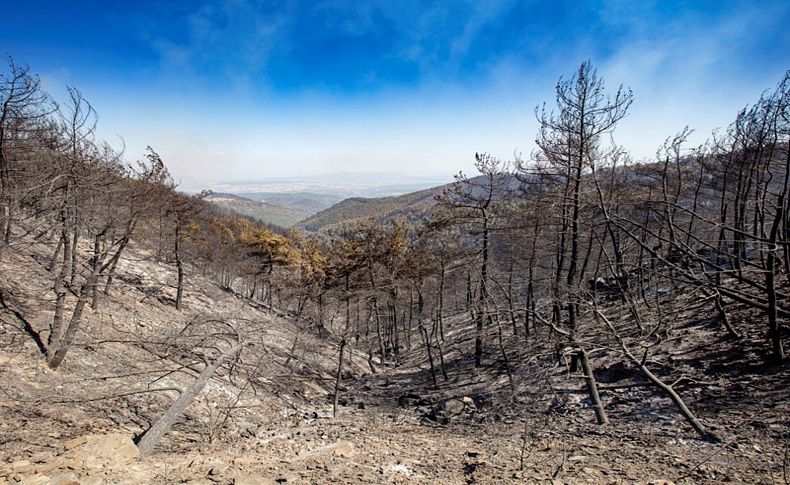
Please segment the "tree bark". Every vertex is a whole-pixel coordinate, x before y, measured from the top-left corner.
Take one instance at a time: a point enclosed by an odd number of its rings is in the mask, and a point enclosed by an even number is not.
[[[97,281],[98,277],[98,268],[87,279],[80,289],[78,299],[67,327],[62,337],[55,340],[51,340],[48,346],[47,361],[49,367],[54,370],[58,368],[64,359],[70,347],[80,323],[84,309],[88,301],[89,296]]]

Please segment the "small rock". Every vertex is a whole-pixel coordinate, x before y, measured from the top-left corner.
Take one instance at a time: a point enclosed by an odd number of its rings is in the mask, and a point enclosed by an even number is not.
[[[443,407],[444,411],[445,411],[450,415],[455,415],[460,414],[465,410],[466,404],[462,400],[456,399],[451,399],[444,402]]]
[[[75,438],[65,443],[64,447],[66,450],[70,450],[77,447],[82,445],[88,442],[88,437],[86,436],[81,436],[77,438]]]
[[[346,458],[354,455],[354,447],[352,443],[345,441],[341,441],[336,444],[332,449],[332,454]]]
[[[108,457],[116,460],[121,459],[139,459],[140,455],[139,450],[128,435],[116,433],[102,436],[96,441],[95,446],[98,455],[104,457]]]
[[[300,477],[298,475],[294,474],[285,474],[277,477],[274,481],[276,483],[296,483],[298,482]]]
[[[411,471],[405,464],[399,463],[398,464],[394,464],[389,467],[389,471],[397,473],[402,474],[406,476],[410,476],[411,475]]]
[[[398,399],[398,405],[402,407],[407,407],[417,405],[424,400],[420,395],[412,393],[402,394]]]
[[[30,476],[23,479],[19,483],[19,485],[41,485],[50,484],[50,479],[47,475],[35,474],[37,475]]]
[[[208,475],[211,476],[217,476],[227,470],[228,466],[214,466],[208,470]]]
[[[59,472],[51,475],[51,484],[60,485],[80,485],[77,475],[73,472]]]
[[[248,468],[252,465],[256,463],[256,460],[252,457],[237,457],[233,459],[232,463],[237,466],[243,468]]]
[[[58,459],[56,459],[51,461],[40,464],[35,467],[36,472],[42,474],[47,474],[61,467],[64,464]]]

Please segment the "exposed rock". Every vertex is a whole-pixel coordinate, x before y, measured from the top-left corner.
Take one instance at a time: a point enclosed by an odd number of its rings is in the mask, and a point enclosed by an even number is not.
[[[423,405],[427,401],[420,396],[420,395],[413,393],[402,394],[398,399],[398,405],[402,407],[406,407]]]
[[[465,402],[461,400],[457,399],[451,399],[443,402],[443,409],[447,414],[451,416],[461,414],[465,410],[466,406]]]
[[[90,436],[84,448],[85,452],[93,455],[97,457],[113,461],[129,461],[139,459],[140,455],[137,447],[133,442],[130,436],[120,433],[114,433],[105,435],[96,435]]]
[[[594,468],[590,467],[583,467],[582,471],[586,474],[589,475],[598,475],[600,474],[598,470]]]
[[[82,436],[75,438],[65,443],[64,448],[64,449],[69,450],[70,450],[77,447],[82,445],[88,442],[88,437],[86,436]]]
[[[19,485],[40,485],[51,484],[50,477],[45,475],[39,474],[29,476],[22,479],[19,483]]]
[[[218,465],[220,466],[215,466],[209,469],[208,471],[208,475],[214,477],[219,476],[229,469],[227,465]]]
[[[294,461],[300,461],[308,459],[315,458],[328,454],[347,458],[355,455],[356,453],[353,443],[346,441],[339,441],[335,443],[308,451],[299,455]]]
[[[400,463],[396,463],[398,464],[394,464],[389,467],[389,471],[407,476],[411,476],[412,472],[407,465]]]
[[[355,452],[353,443],[345,441],[341,441],[334,445],[331,451],[333,455],[344,457],[349,457],[354,456]]]

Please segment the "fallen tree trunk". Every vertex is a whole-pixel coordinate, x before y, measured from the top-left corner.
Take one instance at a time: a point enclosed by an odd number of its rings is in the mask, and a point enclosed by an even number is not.
[[[595,305],[593,308],[595,312],[605,323],[618,343],[624,355],[633,363],[634,363],[653,385],[667,394],[687,421],[703,439],[716,442],[722,441],[718,437],[706,428],[703,424],[690,410],[677,392],[669,385],[664,382],[646,367],[646,354],[644,359],[637,358],[630,350],[607,317],[600,312]]]
[[[588,354],[583,348],[579,347],[578,352],[579,357],[583,372],[584,372],[589,394],[592,402],[596,417],[597,424],[602,425],[608,424],[609,420],[600,397],[596,380],[589,362]]]
[[[223,353],[211,364],[207,365],[198,377],[187,390],[185,390],[156,423],[150,428],[138,439],[137,444],[141,458],[151,454],[154,448],[161,438],[168,432],[171,427],[181,416],[194,399],[202,390],[220,366],[227,360],[232,357],[240,351],[242,344],[240,340]]]

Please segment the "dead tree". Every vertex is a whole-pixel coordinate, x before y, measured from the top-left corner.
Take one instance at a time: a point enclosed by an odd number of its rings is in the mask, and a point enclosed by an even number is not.
[[[242,349],[242,343],[240,339],[231,345],[212,363],[207,364],[196,380],[189,386],[167,410],[156,423],[139,437],[137,444],[141,457],[149,456],[153,451],[156,445],[182,415],[186,409],[190,405],[221,366],[227,361],[235,356]]]
[[[489,303],[490,239],[492,230],[496,230],[495,225],[499,205],[508,194],[511,177],[508,163],[486,154],[476,154],[475,166],[480,176],[470,178],[461,173],[456,176],[456,182],[447,190],[437,198],[438,203],[448,213],[443,223],[448,226],[462,226],[477,240],[479,282],[476,302],[471,310],[474,316],[475,326],[475,342],[474,357],[476,367],[481,367],[484,350],[484,328],[491,323],[491,316],[488,309]]]
[[[579,347],[577,352],[586,381],[589,393],[595,413],[597,422],[600,425],[607,424],[609,420],[600,397],[595,377],[590,364],[588,354],[584,348]]]
[[[553,183],[559,185],[560,193],[559,207],[560,211],[559,241],[556,250],[554,320],[560,322],[559,312],[563,307],[567,313],[567,325],[572,334],[576,331],[579,308],[575,289],[579,284],[582,263],[581,222],[585,171],[601,163],[606,155],[600,140],[603,136],[612,132],[617,123],[625,117],[633,99],[631,91],[620,86],[612,97],[606,93],[602,80],[589,61],[581,65],[575,76],[568,80],[560,79],[556,88],[557,111],[547,111],[545,104],[535,110],[540,129],[537,139],[539,150],[536,154],[536,161],[543,164],[548,170],[546,174]]]
[[[718,437],[705,427],[703,423],[691,412],[683,400],[671,385],[667,384],[652,372],[646,365],[648,353],[646,349],[641,359],[635,356],[608,318],[593,303],[593,309],[597,316],[603,321],[613,337],[617,341],[624,356],[631,362],[638,367],[645,377],[657,388],[667,394],[676,406],[681,414],[702,438],[711,441],[721,441]]]
[[[21,184],[30,183],[32,180],[22,180],[22,167],[17,166],[18,158],[21,154],[21,146],[29,133],[38,127],[52,111],[53,105],[46,94],[41,90],[39,78],[30,73],[29,67],[18,65],[10,56],[7,60],[8,71],[0,73],[0,251],[10,243],[15,208],[19,203]]]
[[[337,412],[339,401],[340,388],[342,379],[343,355],[345,349],[347,344],[345,337],[343,337],[340,342],[338,353],[338,365],[337,370],[334,390],[333,407],[333,417],[337,418]]]

